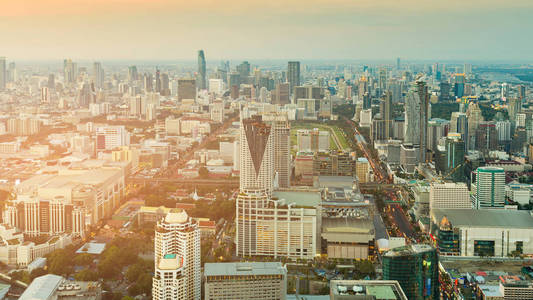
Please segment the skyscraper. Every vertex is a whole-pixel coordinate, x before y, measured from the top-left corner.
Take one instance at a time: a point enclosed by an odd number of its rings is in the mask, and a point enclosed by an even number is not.
[[[409,91],[406,102],[405,117],[405,142],[408,143],[418,145],[420,146],[419,158],[419,162],[423,163],[426,162],[427,142],[428,113],[429,109],[429,96],[425,82],[418,80],[411,88]]]
[[[131,82],[138,80],[138,74],[137,67],[135,66],[129,66],[128,69],[128,81]]]
[[[446,139],[445,143],[446,155],[445,175],[455,181],[459,181],[463,180],[464,176],[464,172],[465,150],[465,145],[460,133],[450,133]]]
[[[191,99],[195,100],[196,98],[196,81],[193,79],[178,79],[178,101],[181,101],[180,102],[184,99]]]
[[[104,80],[104,71],[100,62],[95,62],[93,66],[93,75],[94,83],[96,88],[99,89],[103,88]]]
[[[289,84],[290,93],[292,94],[295,86],[300,86],[300,62],[296,61],[289,61],[288,63],[287,80]]]
[[[244,61],[236,67],[236,69],[242,79],[244,79],[250,76],[251,67],[248,61]]]
[[[439,286],[439,271],[437,250],[428,245],[422,244],[414,244],[406,246],[391,249],[383,255],[383,280],[397,280],[399,283],[408,299],[413,300],[436,300],[440,299]]]
[[[206,64],[205,55],[203,50],[199,50],[198,53],[198,77],[197,82],[199,90],[200,89],[206,89],[207,87],[206,68]]]
[[[290,185],[291,168],[290,167],[290,127],[287,114],[285,113],[267,113],[262,115],[262,119],[266,124],[270,125],[274,140],[273,154],[274,164],[274,176],[277,181],[273,184],[283,188],[288,188]]]
[[[493,167],[479,167],[475,172],[475,180],[472,184],[473,207],[476,209],[489,208],[503,208],[505,204],[505,172],[503,168]]]
[[[200,231],[197,223],[190,218],[184,210],[178,209],[173,209],[161,220],[157,222],[155,233],[154,249],[155,265],[155,275],[153,279],[153,286],[152,290],[154,298],[158,300],[175,299],[182,299],[199,300],[201,297],[201,263],[200,240]]]
[[[454,91],[455,97],[460,98],[464,96],[465,85],[466,81],[465,79],[465,75],[464,73],[462,74],[455,74],[454,79]]]
[[[160,93],[161,91],[161,85],[160,70],[158,69],[156,69],[156,73],[155,80],[156,85],[155,92]]]
[[[7,77],[6,64],[6,58],[4,57],[0,57],[0,91],[5,90],[6,86]]]
[[[263,121],[261,115],[255,115],[248,119],[241,120],[240,137],[240,143],[241,147],[240,152],[240,190],[260,190],[266,192],[269,196],[273,190],[274,168],[274,136],[272,127]]]
[[[70,59],[65,59],[64,62],[63,70],[64,76],[64,83],[67,85],[71,84],[76,82],[77,74],[77,64],[75,63]]]
[[[396,69],[399,70],[400,70],[401,64],[401,60],[399,56],[396,61]]]

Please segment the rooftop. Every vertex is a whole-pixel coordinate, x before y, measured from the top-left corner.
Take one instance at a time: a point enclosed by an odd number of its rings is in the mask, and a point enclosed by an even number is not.
[[[287,204],[293,203],[297,206],[308,207],[315,207],[319,205],[321,201],[321,196],[320,192],[316,191],[274,191],[272,194],[273,198],[283,199],[286,200]]]
[[[205,266],[204,276],[234,276],[257,275],[286,275],[286,269],[282,266],[281,262],[238,262],[234,263],[206,263]]]
[[[382,255],[385,257],[402,256],[414,254],[418,253],[422,253],[428,251],[434,250],[434,248],[429,245],[425,244],[412,244],[404,246],[393,248]]]
[[[50,299],[53,294],[64,279],[63,277],[56,275],[48,274],[35,278],[24,292],[20,297],[19,300],[45,300]]]
[[[433,209],[431,213],[432,221],[438,225],[445,215],[454,227],[466,227],[497,228],[525,228],[529,229],[533,228],[533,218],[529,212],[529,211],[520,210],[486,209],[477,210],[467,209]]]
[[[164,270],[175,270],[181,268],[183,265],[183,258],[178,256],[175,254],[165,254],[161,260],[159,262],[159,269]]]
[[[87,243],[77,250],[76,253],[85,253],[98,255],[102,253],[104,251],[106,244],[104,243],[100,243],[90,242],[88,243]]]
[[[398,282],[394,280],[332,280],[330,283],[330,293],[333,297],[330,299],[359,299],[358,296],[362,299],[368,299],[362,296],[371,296],[378,300],[408,300]]]

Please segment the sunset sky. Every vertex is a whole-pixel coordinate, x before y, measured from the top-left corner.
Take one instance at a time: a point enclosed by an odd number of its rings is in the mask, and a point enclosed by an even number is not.
[[[533,60],[533,0],[494,1],[490,0],[296,0],[245,1],[241,0],[205,0],[191,1],[175,0],[3,0],[0,12],[0,55],[12,59],[30,60],[70,58],[80,59],[195,59],[197,49],[204,49],[208,59],[391,59],[397,56],[410,59]]]

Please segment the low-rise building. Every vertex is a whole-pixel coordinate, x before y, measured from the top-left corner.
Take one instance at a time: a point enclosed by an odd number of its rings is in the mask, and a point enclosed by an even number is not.
[[[280,262],[239,262],[235,263],[205,263],[204,282],[205,300],[257,299],[266,300],[282,300],[286,299],[287,280],[287,271]]]
[[[330,280],[330,300],[361,300],[365,299],[380,300],[408,300],[397,280]]]
[[[441,255],[479,256],[500,257],[506,257],[510,255],[533,255],[533,217],[529,211],[517,210],[488,209],[484,210],[460,209],[432,209],[431,214],[431,231],[436,240]]]

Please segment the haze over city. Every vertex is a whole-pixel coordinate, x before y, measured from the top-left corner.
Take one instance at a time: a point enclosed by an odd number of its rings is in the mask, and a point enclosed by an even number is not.
[[[97,0],[52,1],[25,0],[5,2],[0,13],[0,32],[3,55],[22,60],[60,59],[67,56],[75,59],[114,60],[190,59],[190,54],[199,48],[206,49],[211,59],[389,59],[399,56],[407,59],[521,61],[532,60],[533,40],[528,37],[533,26],[531,0],[499,1],[493,0],[453,1],[370,1],[366,0],[302,1],[249,1],[231,0],[227,1],[115,0],[111,1]]]
[[[0,300],[361,300],[514,300],[533,299],[533,38],[533,1],[453,0],[316,0],[262,1],[226,0],[22,0],[3,2],[0,17]]]

